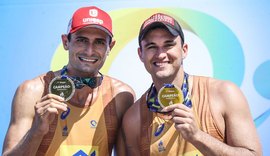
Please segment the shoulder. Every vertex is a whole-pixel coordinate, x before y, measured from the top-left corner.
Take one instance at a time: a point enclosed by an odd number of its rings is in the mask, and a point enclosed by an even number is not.
[[[219,98],[221,98],[225,100],[230,100],[226,98],[233,96],[231,95],[237,95],[242,94],[242,93],[240,89],[237,85],[232,82],[228,81],[220,80],[212,78],[209,78],[209,88],[211,93],[214,94]]]
[[[112,83],[114,87],[114,90],[117,91],[122,92],[123,91],[127,91],[133,93],[134,93],[134,92],[131,86],[124,82],[123,82],[120,80],[113,78],[112,79]]]
[[[143,98],[145,98],[145,94],[147,93],[144,93],[139,99],[135,101],[135,102],[126,112],[124,116],[123,122],[127,127],[125,128],[130,129],[133,131],[132,129],[137,130],[135,131],[139,131],[141,123],[141,106],[147,104],[145,103],[141,103],[144,102]],[[131,123],[133,124],[130,124]]]
[[[248,107],[248,105],[245,97],[241,90],[237,85],[232,82],[229,81],[219,80],[213,78],[209,78],[209,89],[212,101],[213,101],[216,103],[220,104],[221,108],[223,108],[223,113],[235,111],[240,110],[244,108]]]
[[[17,90],[17,91],[24,92],[28,94],[34,93],[41,92],[44,90],[44,83],[43,79],[45,76],[45,74],[43,74],[41,75],[36,77],[30,80],[26,80],[22,83],[19,86]]]
[[[105,79],[112,81],[111,82],[112,87],[114,91],[116,94],[122,92],[129,92],[135,96],[134,90],[133,90],[131,86],[130,86],[126,83],[120,80],[109,76],[105,76]]]
[[[59,71],[54,72],[50,71],[46,72],[48,73],[44,73],[32,79],[28,80],[26,80],[22,83],[20,85],[18,88],[29,91],[43,91],[45,86],[46,85],[47,85],[46,83],[50,82],[55,76],[55,75],[59,74]]]
[[[37,77],[30,80],[26,80],[18,86],[18,87],[14,96],[12,104],[13,114],[13,115],[18,116],[21,118],[27,116],[33,116],[34,114],[34,109],[30,109],[28,108],[33,108],[37,100],[39,100],[42,96],[44,89],[42,78],[45,75],[41,75]]]
[[[113,95],[112,95],[115,102],[116,109],[118,118],[122,118],[123,115],[129,107],[133,104],[136,97],[135,98],[135,93],[131,87],[127,84],[117,79],[107,76],[105,76],[104,79],[106,81],[110,81],[112,92]]]

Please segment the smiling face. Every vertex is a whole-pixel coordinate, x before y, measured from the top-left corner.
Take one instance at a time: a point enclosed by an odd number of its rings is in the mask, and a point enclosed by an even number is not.
[[[154,82],[172,83],[175,79],[180,78],[182,71],[183,73],[182,64],[183,60],[186,56],[187,52],[187,45],[185,44],[181,45],[181,40],[180,36],[175,37],[169,33],[166,29],[162,28],[156,28],[149,31],[141,42],[141,46],[138,50],[138,54],[146,69],[151,75]]]
[[[108,34],[107,34],[103,31],[97,28],[91,27],[87,27],[79,30],[74,33],[72,33],[69,40],[68,41],[67,35],[63,35],[62,38],[63,44],[65,49],[69,51],[68,73],[71,75],[75,76],[84,77],[90,77],[95,76],[99,73],[98,72],[103,65],[109,52],[114,45],[114,41],[110,43],[110,38]]]

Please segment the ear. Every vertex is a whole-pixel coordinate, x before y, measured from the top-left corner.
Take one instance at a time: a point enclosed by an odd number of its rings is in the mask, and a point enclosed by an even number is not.
[[[143,62],[143,55],[140,47],[139,46],[137,50],[138,54],[138,55],[141,61]]]
[[[185,43],[184,42],[182,49],[182,60],[186,58],[188,53],[188,45]]]
[[[69,43],[68,39],[67,34],[62,34],[61,39],[62,37],[62,43],[65,50],[68,50],[68,43]]]
[[[109,46],[111,51],[112,47],[113,48],[116,42],[115,39],[112,39],[112,40]]]
[[[109,47],[111,49],[107,50],[106,55],[107,53],[107,57],[114,46],[116,42],[113,38],[109,46]]]

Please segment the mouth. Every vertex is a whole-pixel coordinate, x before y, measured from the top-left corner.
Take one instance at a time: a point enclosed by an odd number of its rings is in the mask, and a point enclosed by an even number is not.
[[[155,62],[153,63],[155,67],[164,67],[171,62],[167,61],[165,62]]]
[[[78,58],[82,61],[92,63],[94,63],[98,61],[98,58],[94,57],[88,58],[80,56]]]

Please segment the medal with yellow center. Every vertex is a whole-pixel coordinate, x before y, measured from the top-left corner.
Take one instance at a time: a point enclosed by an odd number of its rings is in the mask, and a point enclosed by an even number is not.
[[[178,103],[183,103],[184,99],[182,91],[176,86],[172,84],[165,84],[159,91],[158,96],[158,100],[161,106],[162,107],[166,107],[170,105],[172,105]]]
[[[61,96],[62,97],[67,101],[72,98],[72,97],[74,94],[75,90],[75,86],[72,80],[66,76],[59,76],[57,77],[56,77],[50,82],[49,87],[49,93]]]

